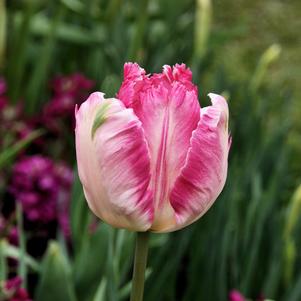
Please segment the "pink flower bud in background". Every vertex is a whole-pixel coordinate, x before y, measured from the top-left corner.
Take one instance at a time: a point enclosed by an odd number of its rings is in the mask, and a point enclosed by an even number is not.
[[[237,290],[232,290],[231,292],[230,290],[229,297],[229,301],[246,301],[245,297]]]
[[[100,218],[113,226],[138,231],[170,232],[183,228],[200,218],[212,205],[222,190],[226,179],[230,143],[228,131],[228,107],[224,97],[214,94],[209,94],[212,105],[201,109],[198,100],[197,88],[192,82],[192,72],[184,65],[164,66],[162,73],[149,76],[138,64],[128,63],[124,65],[124,80],[116,98],[105,99],[103,93],[93,93],[76,111],[76,147],[79,176],[83,185],[85,196],[92,211]]]

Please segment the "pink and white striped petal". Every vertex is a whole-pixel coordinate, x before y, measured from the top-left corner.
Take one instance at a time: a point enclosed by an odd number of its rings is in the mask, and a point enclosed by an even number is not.
[[[84,188],[85,195],[90,208],[99,218],[116,227],[137,231],[145,231],[149,229],[152,223],[154,214],[153,197],[152,193],[149,189],[150,177],[150,156],[141,123],[131,109],[126,109],[123,103],[116,99],[104,99],[102,93],[97,92],[90,95],[87,101],[83,103],[76,113],[76,147],[79,176]]]
[[[162,86],[148,88],[146,92],[141,93],[141,102],[134,107],[134,111],[142,123],[146,138],[149,147],[151,160],[151,186],[154,193],[155,218],[151,230],[164,229],[175,223],[175,215],[169,201],[169,195],[176,179],[180,173],[181,168],[183,167],[190,143],[190,139],[193,131],[197,126],[200,117],[199,116],[200,108],[195,90],[187,91],[185,86],[178,82],[174,82],[169,90]]]
[[[170,201],[176,216],[176,225],[165,231],[173,231],[184,227],[190,224],[202,216],[212,205],[224,187],[227,173],[227,161],[229,149],[228,120],[228,108],[226,100],[221,96],[214,94],[209,94],[213,105],[201,109],[201,118],[198,124],[197,129],[193,132],[191,140],[191,146],[188,152],[185,164],[181,171],[170,194]]]
[[[196,129],[200,116],[200,108],[197,96],[197,88],[192,82],[192,72],[183,64],[172,67],[165,65],[162,73],[154,74],[151,76],[147,75],[144,69],[140,68],[138,64],[126,63],[124,69],[124,80],[118,93],[118,97],[127,107],[131,107],[141,122],[143,127],[150,152],[151,164],[151,188],[154,194],[155,217],[151,230],[158,231],[171,227],[176,223],[175,217],[175,213],[170,203],[169,198],[170,191],[184,164],[190,144],[190,140],[193,130]]]

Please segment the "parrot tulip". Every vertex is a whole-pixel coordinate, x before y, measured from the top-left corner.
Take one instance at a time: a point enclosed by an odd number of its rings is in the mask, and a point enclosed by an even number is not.
[[[224,97],[214,94],[209,94],[212,105],[200,109],[197,88],[192,82],[192,73],[185,65],[163,66],[163,73],[148,75],[137,63],[126,63],[124,67],[124,79],[116,98],[105,99],[103,93],[95,92],[76,110],[76,150],[79,175],[89,207],[102,220],[116,227],[137,231],[169,232],[180,229],[192,223],[202,216],[214,202],[222,190],[226,179],[230,141],[228,131],[228,107]]]

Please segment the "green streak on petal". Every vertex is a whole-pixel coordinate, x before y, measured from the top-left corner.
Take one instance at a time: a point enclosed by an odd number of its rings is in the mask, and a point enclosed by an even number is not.
[[[98,128],[106,121],[107,117],[105,115],[108,109],[109,105],[110,104],[104,104],[98,111],[96,114],[93,124],[91,132],[91,136],[93,140],[95,135],[95,134]]]

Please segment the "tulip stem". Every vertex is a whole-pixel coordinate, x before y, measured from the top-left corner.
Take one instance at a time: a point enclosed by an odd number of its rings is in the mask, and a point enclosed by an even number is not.
[[[144,284],[145,276],[145,272],[147,261],[148,250],[149,232],[137,232],[136,244],[135,253],[134,266],[132,284],[131,301],[142,301],[143,299]]]

